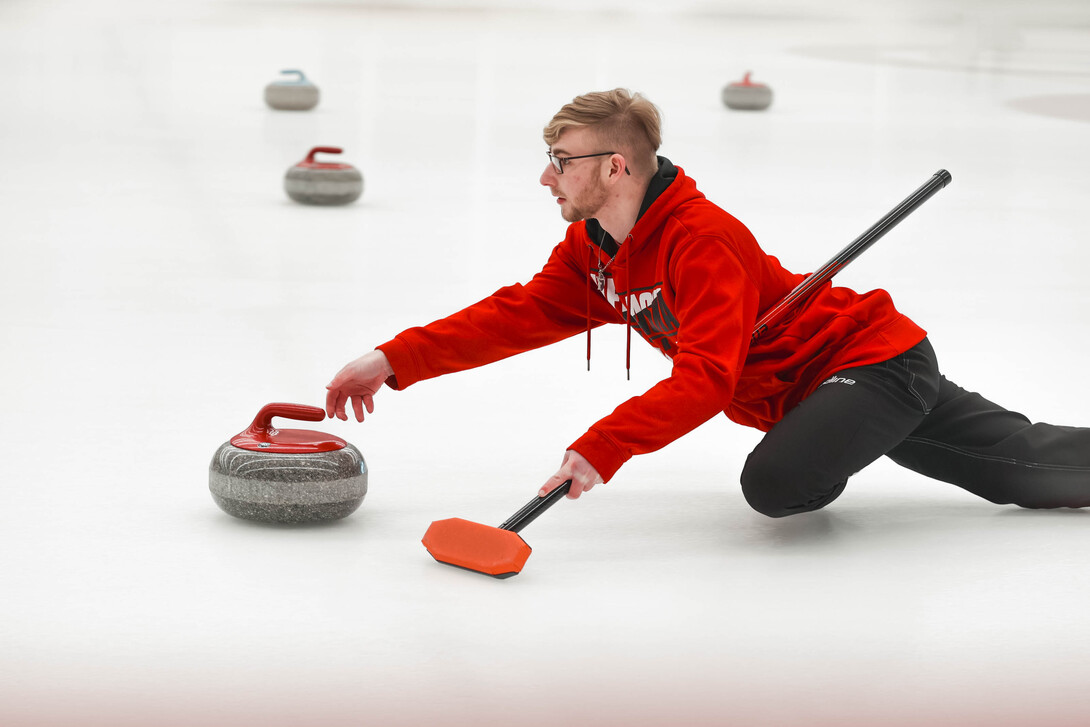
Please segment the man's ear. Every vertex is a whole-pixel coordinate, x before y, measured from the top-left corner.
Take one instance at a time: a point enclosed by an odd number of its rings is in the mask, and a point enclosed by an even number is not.
[[[624,175],[630,174],[627,167],[627,163],[623,156],[619,154],[614,154],[610,156],[610,162],[608,175],[611,180],[618,181]]]

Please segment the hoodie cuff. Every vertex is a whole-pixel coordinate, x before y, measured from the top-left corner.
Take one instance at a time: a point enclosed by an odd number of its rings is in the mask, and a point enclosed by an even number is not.
[[[384,382],[394,390],[401,390],[420,380],[419,369],[410,348],[401,341],[396,338],[376,347],[376,350],[382,350],[395,374]]]
[[[619,469],[630,457],[616,442],[592,428],[580,438],[570,445],[569,449],[576,451],[585,458],[597,471],[604,482],[608,482]]]

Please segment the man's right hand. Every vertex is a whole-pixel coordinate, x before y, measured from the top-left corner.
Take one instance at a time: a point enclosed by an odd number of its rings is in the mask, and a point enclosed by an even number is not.
[[[351,362],[342,368],[327,386],[326,411],[329,418],[335,417],[347,421],[346,402],[350,401],[357,421],[361,423],[364,419],[364,407],[369,414],[374,410],[373,396],[381,387],[386,379],[394,374],[387,358],[380,350],[375,350]]]

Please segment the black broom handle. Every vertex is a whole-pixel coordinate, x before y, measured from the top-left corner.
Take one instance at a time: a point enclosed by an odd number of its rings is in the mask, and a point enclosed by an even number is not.
[[[926,183],[818,270],[808,276],[782,300],[765,313],[757,323],[751,339],[755,342],[769,326],[773,325],[823,283],[848,264],[929,198],[952,181],[952,177],[948,171],[940,170]],[[569,480],[543,497],[536,497],[503,523],[499,528],[517,533],[570,491],[572,481]]]
[[[517,533],[561,498],[569,492],[572,483],[570,479],[544,496],[536,497],[498,527],[503,530],[508,530]]]
[[[751,341],[755,342],[772,326],[778,322],[815,290],[861,254],[928,199],[952,181],[952,175],[947,170],[939,170],[923,185],[819,269],[809,275],[785,297],[762,315],[753,329]]]

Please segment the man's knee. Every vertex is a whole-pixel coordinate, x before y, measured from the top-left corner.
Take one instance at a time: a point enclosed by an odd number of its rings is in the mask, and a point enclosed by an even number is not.
[[[769,517],[777,518],[787,516],[795,512],[790,506],[794,498],[790,486],[793,476],[786,468],[772,464],[760,464],[751,456],[741,474],[741,485],[743,494],[748,504],[756,511]]]
[[[788,462],[769,461],[764,463],[751,456],[741,474],[741,487],[747,503],[756,511],[769,517],[778,518],[823,508],[837,498],[845,488],[846,480],[830,484],[816,481],[812,473],[798,471]]]

